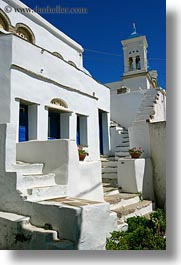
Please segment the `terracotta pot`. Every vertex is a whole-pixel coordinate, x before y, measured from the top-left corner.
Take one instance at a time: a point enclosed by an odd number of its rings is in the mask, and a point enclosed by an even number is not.
[[[79,154],[79,161],[84,161],[85,158],[87,154],[85,153],[81,154]]]
[[[141,155],[141,153],[131,153],[130,156],[131,154],[131,158],[139,158]]]

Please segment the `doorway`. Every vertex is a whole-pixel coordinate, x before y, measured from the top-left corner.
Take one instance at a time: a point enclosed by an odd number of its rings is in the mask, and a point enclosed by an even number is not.
[[[60,139],[60,132],[61,134],[60,125],[60,113],[55,112],[51,111],[49,111],[48,118],[48,139],[52,140],[55,139]]]

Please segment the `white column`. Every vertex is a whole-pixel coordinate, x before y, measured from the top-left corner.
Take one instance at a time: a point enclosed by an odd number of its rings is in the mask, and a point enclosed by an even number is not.
[[[38,105],[37,112],[37,140],[47,140],[48,138],[48,108],[44,109],[46,108],[42,105]]]
[[[33,104],[28,106],[28,123],[29,133],[28,131],[29,136],[29,140],[33,140],[37,139],[37,122],[38,124],[37,120],[38,106],[39,105]]]

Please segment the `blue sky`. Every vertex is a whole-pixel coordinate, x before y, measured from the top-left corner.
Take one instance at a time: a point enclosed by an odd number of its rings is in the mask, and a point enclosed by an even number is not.
[[[56,7],[56,5],[63,7],[85,7],[89,10],[87,14],[40,14],[47,20],[77,42],[82,45],[85,50],[84,55],[84,67],[87,68],[95,79],[103,83],[111,82],[120,80],[123,73],[123,56],[122,47],[120,42],[128,37],[132,31],[132,22],[136,23],[137,32],[142,35],[146,35],[149,47],[148,48],[148,56],[150,69],[157,69],[159,76],[159,85],[164,88],[166,88],[166,0],[154,0],[150,1],[142,0],[130,0],[126,1],[118,0],[56,0],[52,1],[48,0],[22,0],[22,2],[31,7],[47,7],[45,6]]]

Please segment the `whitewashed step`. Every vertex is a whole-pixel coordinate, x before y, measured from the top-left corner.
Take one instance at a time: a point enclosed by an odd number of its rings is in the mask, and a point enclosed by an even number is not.
[[[115,155],[119,157],[125,157],[130,155],[129,152],[125,152],[121,151],[122,152],[116,152]]]
[[[63,197],[67,195],[67,185],[53,185],[55,186],[39,187],[35,187],[28,189],[20,189],[21,196],[25,198],[26,200],[31,201],[39,201],[56,198]]]
[[[129,139],[129,135],[127,134],[121,134],[123,139],[126,140],[124,139]]]
[[[129,148],[129,146],[119,146],[121,147],[116,146],[115,151],[116,152],[128,152]]]
[[[41,163],[28,163],[20,161],[17,161],[15,165],[14,163],[12,166],[12,170],[16,171],[17,172],[21,172],[25,174],[30,174],[34,173],[37,174],[41,174],[43,170],[43,166],[45,166]]]
[[[140,105],[140,108],[153,108],[154,107],[154,103],[152,102],[148,102],[142,101]]]
[[[136,115],[136,121],[145,120],[152,118],[149,116],[151,115],[143,115],[140,114]]]
[[[2,220],[4,224],[5,222],[9,225],[4,227],[3,236],[4,234],[3,249],[10,249],[11,246],[13,250],[14,249],[22,250],[25,249],[32,249],[30,250],[37,249],[35,250],[43,249],[41,250],[49,249],[48,246],[49,243],[55,244],[61,242],[58,238],[57,235],[57,231],[49,229],[47,229],[35,226],[31,224],[30,223],[30,217],[24,216],[18,214],[7,212],[0,212],[0,221]],[[14,237],[15,242],[11,242],[5,238],[10,233],[8,232],[13,230],[14,232],[13,239]]]
[[[115,195],[119,194],[119,188],[116,186],[118,185],[114,186],[113,186],[109,183],[104,183],[103,181],[103,186],[104,196]]]
[[[140,105],[139,112],[147,111],[151,111],[149,112],[153,111],[154,107],[155,106],[143,106],[145,107],[141,106]]]
[[[137,203],[133,204],[123,207],[118,208],[113,210],[113,211],[117,213],[118,218],[122,221],[126,221],[129,218],[135,216],[143,216],[153,211],[153,209],[152,202],[150,201],[142,200],[144,201],[140,201]]]
[[[29,189],[35,187],[44,187],[49,186],[56,185],[55,180],[55,174],[53,173],[50,173],[46,174],[42,174],[20,175],[17,179],[17,189],[25,188]]]
[[[104,198],[106,202],[110,203],[110,209],[113,210],[133,204],[138,203],[140,200],[138,195],[136,194],[122,193],[118,193],[120,194],[109,195],[105,195]]]
[[[117,160],[115,158],[115,156],[107,156],[105,157],[101,157],[101,162],[106,162],[113,161]]]
[[[128,130],[123,130],[122,133],[122,135],[128,135]]]
[[[155,114],[155,110],[153,109],[149,110],[151,109],[145,109],[142,111],[139,110],[137,113],[137,115],[154,115]]]
[[[149,89],[147,90],[146,90],[145,94],[148,95],[156,95],[158,91],[155,89]]]
[[[125,142],[123,142],[119,145],[115,146],[119,148],[120,147],[129,147],[129,141]]]
[[[117,181],[117,173],[102,173],[102,177],[103,181],[105,179],[116,179]]]
[[[155,101],[156,103],[156,98],[146,98],[144,99],[143,99],[142,103],[140,104],[141,108],[143,106],[150,106],[154,105]]]
[[[147,94],[145,95],[143,100],[146,100],[144,99],[149,100],[154,100],[159,98],[159,94],[155,94],[151,95]]]
[[[104,161],[100,164],[102,164],[102,168],[107,167],[114,167],[112,168],[117,167],[117,161]]]
[[[116,173],[117,175],[117,167],[104,167],[106,168],[102,168],[102,173]]]

